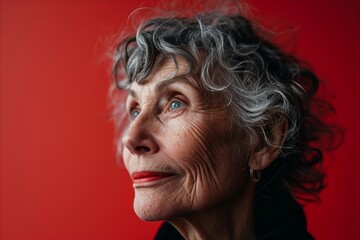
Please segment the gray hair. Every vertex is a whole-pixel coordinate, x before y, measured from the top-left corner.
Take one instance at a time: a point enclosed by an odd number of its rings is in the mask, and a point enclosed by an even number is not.
[[[277,124],[286,121],[288,126],[282,151],[276,162],[265,174],[270,179],[274,179],[274,175],[278,175],[278,180],[272,181],[277,189],[280,185],[287,189],[291,189],[300,196],[309,195],[316,198],[317,194],[324,186],[323,180],[324,174],[316,166],[322,163],[322,151],[311,143],[320,141],[324,132],[332,132],[331,128],[310,111],[310,107],[318,102],[314,97],[318,87],[319,81],[313,72],[304,66],[294,57],[283,52],[263,35],[257,25],[240,15],[205,14],[192,17],[185,17],[153,18],[141,23],[134,36],[123,39],[118,45],[116,50],[113,71],[117,88],[126,89],[134,82],[140,83],[146,80],[148,76],[159,68],[164,59],[172,59],[178,67],[177,58],[183,58],[187,64],[186,76],[196,76],[200,89],[204,92],[224,99],[224,106],[228,108],[233,119],[233,125],[238,127],[250,142],[251,147],[260,147],[265,144],[271,145],[271,129]],[[125,126],[123,121],[118,119],[116,123]],[[328,106],[327,102],[321,106]]]

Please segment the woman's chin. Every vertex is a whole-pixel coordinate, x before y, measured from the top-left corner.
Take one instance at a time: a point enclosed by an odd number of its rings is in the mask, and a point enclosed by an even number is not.
[[[165,213],[167,212],[166,208],[168,204],[163,202],[161,198],[157,197],[153,197],[150,195],[146,196],[145,194],[140,194],[136,193],[133,205],[136,215],[141,219],[145,221],[154,221],[161,220],[165,219],[167,215]]]

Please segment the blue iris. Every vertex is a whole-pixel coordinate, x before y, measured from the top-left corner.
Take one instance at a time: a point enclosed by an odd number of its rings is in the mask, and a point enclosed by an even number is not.
[[[136,110],[135,110],[131,112],[131,118],[134,119],[138,116],[140,112]]]
[[[174,110],[180,108],[181,108],[182,104],[180,101],[174,101],[172,102],[171,102],[170,106],[170,110]]]

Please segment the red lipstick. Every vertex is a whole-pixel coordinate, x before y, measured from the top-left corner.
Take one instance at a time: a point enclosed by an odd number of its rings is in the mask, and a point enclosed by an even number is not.
[[[134,184],[139,183],[144,183],[151,182],[159,180],[170,177],[176,175],[172,173],[160,172],[143,171],[141,172],[135,172],[131,175],[133,180],[133,182]]]

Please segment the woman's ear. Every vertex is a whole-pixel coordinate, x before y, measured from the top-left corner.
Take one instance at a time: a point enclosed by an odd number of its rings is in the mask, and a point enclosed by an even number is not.
[[[260,171],[266,168],[276,159],[280,152],[288,130],[288,126],[286,118],[280,118],[275,124],[270,127],[270,131],[268,133],[268,141],[265,142],[263,147],[259,150],[255,152],[250,156],[249,163],[250,168],[254,170]]]

